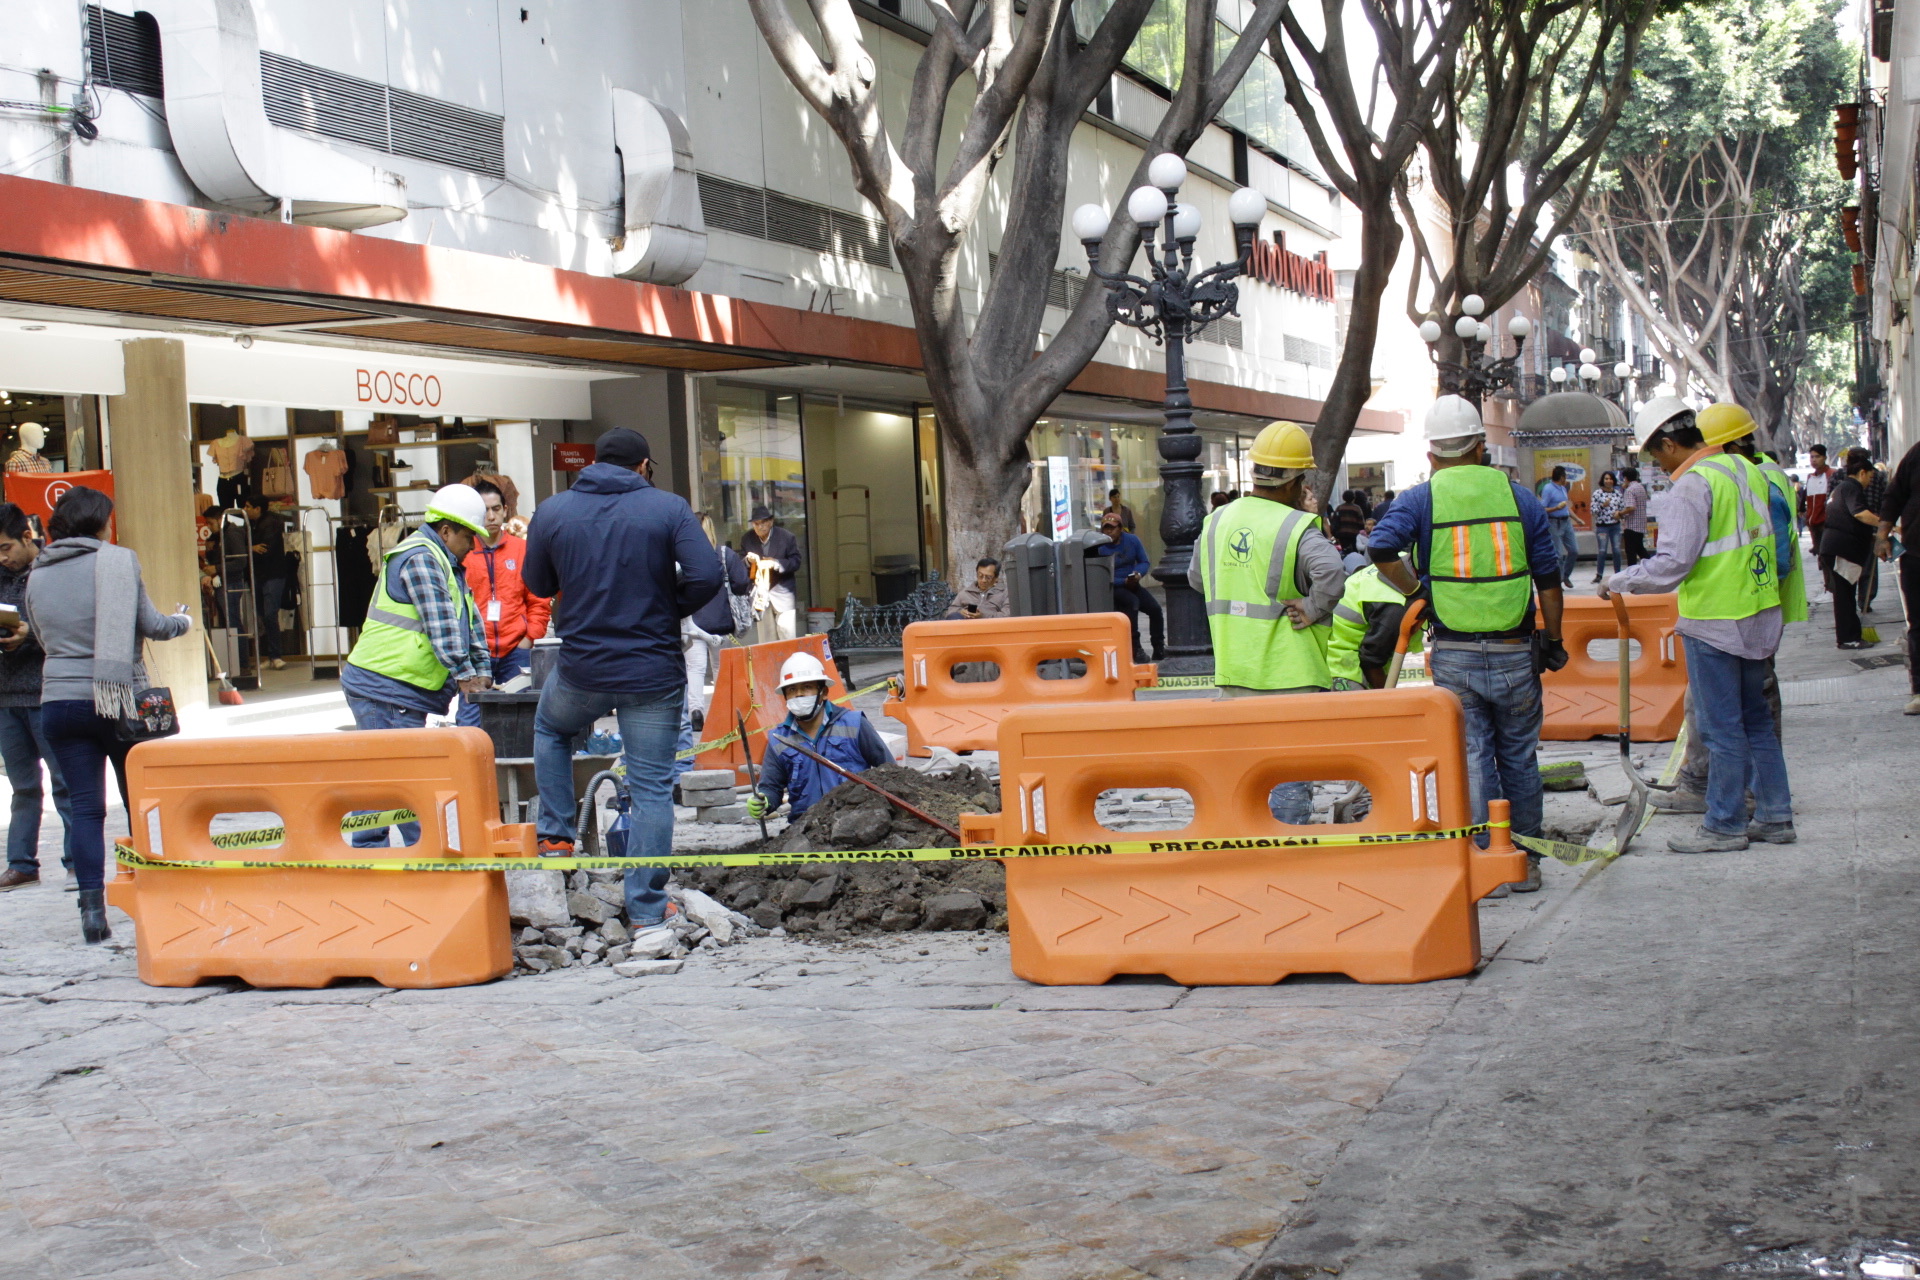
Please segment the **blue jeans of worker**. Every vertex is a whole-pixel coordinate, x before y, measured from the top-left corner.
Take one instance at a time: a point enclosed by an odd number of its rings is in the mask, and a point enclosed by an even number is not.
[[[1595,579],[1604,582],[1610,557],[1614,569],[1618,571],[1625,567],[1622,553],[1621,528],[1618,522],[1608,523],[1596,523],[1595,528],[1597,547]]]
[[[1578,559],[1578,547],[1574,521],[1570,518],[1549,517],[1551,535],[1558,556],[1561,579],[1565,586],[1572,586]]]
[[[1540,836],[1542,829],[1544,801],[1536,754],[1543,717],[1541,680],[1534,671],[1531,647],[1525,644],[1474,649],[1432,648],[1428,662],[1435,686],[1454,692],[1465,710],[1468,765],[1473,821],[1486,822],[1490,799],[1503,798],[1510,803],[1513,835]]]
[[[348,693],[346,699],[357,730],[425,728],[426,712],[386,702],[358,697]],[[350,841],[355,848],[380,848],[389,846],[391,826],[356,831],[351,834]],[[403,846],[419,843],[421,827],[416,821],[398,824]]]
[[[505,655],[491,658],[490,677],[495,688],[527,670],[531,650],[514,648]],[[455,724],[472,727],[480,727],[480,707],[462,696],[456,701]]]
[[[44,741],[57,761],[69,793],[69,849],[79,890],[100,890],[104,883],[105,851],[104,819],[106,810],[105,769],[110,762],[115,772],[124,806],[126,799],[125,762],[131,744],[118,740],[115,723],[97,714],[91,699],[44,702],[40,708]]]
[[[281,659],[283,655],[280,628],[280,612],[287,585],[285,578],[270,578],[256,582],[256,617],[262,658],[269,661]]]
[[[40,764],[45,759],[55,807],[63,823],[63,865],[72,868],[72,820],[68,793],[57,761],[46,743],[42,730],[41,711],[38,706],[0,707],[0,751],[13,795],[7,839],[8,867],[27,874],[39,871],[38,847],[43,809]]]
[[[1741,658],[1687,635],[1685,645],[1690,689],[1696,721],[1707,746],[1709,761],[1704,829],[1723,835],[1745,834],[1745,795],[1750,786],[1755,799],[1754,819],[1765,824],[1792,821],[1790,786],[1782,749],[1765,692],[1769,663],[1764,659]]]
[[[662,859],[671,853],[674,817],[671,799],[676,742],[680,734],[686,693],[682,686],[656,693],[617,694],[576,689],[554,674],[544,684],[534,722],[534,760],[540,803],[537,833],[540,840],[573,842],[578,840],[572,743],[601,717],[610,713],[617,716],[625,758],[632,856]],[[651,867],[625,875],[625,898],[630,923],[639,926],[657,923],[666,915],[668,870],[663,867]]]
[[[1268,802],[1270,814],[1278,820],[1289,825],[1308,825],[1311,820],[1313,791],[1311,782],[1289,782],[1276,785],[1269,794]],[[1276,690],[1259,690],[1238,686],[1218,686],[1217,693],[1223,699],[1321,692],[1319,688],[1305,687]]]

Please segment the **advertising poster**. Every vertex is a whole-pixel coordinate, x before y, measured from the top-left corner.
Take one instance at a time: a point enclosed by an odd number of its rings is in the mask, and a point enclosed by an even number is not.
[[[1566,486],[1570,494],[1573,518],[1577,529],[1588,530],[1592,528],[1590,502],[1589,449],[1584,447],[1535,449],[1533,453],[1535,473],[1534,490],[1537,495],[1542,484],[1549,479],[1555,466],[1565,466],[1567,473]]]
[[[1047,460],[1048,488],[1052,539],[1062,542],[1072,534],[1071,483],[1070,459],[1064,456],[1049,456]]]

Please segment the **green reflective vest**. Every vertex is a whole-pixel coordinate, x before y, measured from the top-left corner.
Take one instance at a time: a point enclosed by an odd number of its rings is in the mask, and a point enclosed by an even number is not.
[[[479,632],[480,625],[473,598],[452,563],[449,554],[431,533],[420,529],[397,544],[385,554],[365,623],[348,659],[351,664],[432,692],[443,688],[450,674],[433,650],[417,606],[396,600],[387,590],[388,574],[397,557],[423,549],[446,576],[448,589],[468,629],[469,637]]]
[[[1767,506],[1768,484],[1757,466],[1740,456],[1720,454],[1707,456],[1691,466],[1709,485],[1711,503],[1707,538],[1700,556],[1678,589],[1679,616],[1697,620],[1747,618],[1780,604],[1771,516]]]
[[[1468,634],[1508,632],[1520,627],[1528,616],[1533,591],[1525,535],[1511,481],[1503,472],[1488,466],[1464,465],[1437,469],[1429,482],[1432,510],[1425,565],[1431,585],[1431,606],[1437,622],[1449,631]]]
[[[1810,616],[1803,565],[1796,539],[1788,574],[1778,585],[1784,621],[1805,621]],[[1790,513],[1795,507],[1795,494],[1792,479],[1773,459],[1769,458],[1758,465],[1770,487],[1784,499]]]
[[[1214,653],[1216,684],[1264,690],[1332,687],[1326,652],[1330,627],[1324,623],[1297,631],[1284,610],[1284,602],[1303,597],[1295,582],[1299,544],[1307,532],[1321,524],[1315,515],[1262,498],[1245,496],[1209,514],[1204,524],[1198,547],[1206,609]]]
[[[1404,605],[1407,597],[1381,577],[1379,566],[1370,564],[1348,577],[1341,600],[1333,612],[1327,650],[1330,671],[1335,680],[1343,680],[1363,688],[1368,687],[1359,659],[1359,650],[1368,630],[1366,606],[1370,604]],[[1409,653],[1419,653],[1421,642],[1417,631],[1409,640]]]

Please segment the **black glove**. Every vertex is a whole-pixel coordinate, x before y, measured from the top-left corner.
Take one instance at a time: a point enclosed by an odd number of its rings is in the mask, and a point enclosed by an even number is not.
[[[1565,667],[1570,658],[1562,640],[1550,638],[1545,631],[1535,631],[1532,639],[1533,663],[1536,676],[1550,670],[1556,672]]]

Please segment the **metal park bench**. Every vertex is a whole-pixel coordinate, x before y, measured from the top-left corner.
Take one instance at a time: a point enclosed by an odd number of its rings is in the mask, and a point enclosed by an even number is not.
[[[950,583],[935,575],[915,587],[904,600],[884,605],[865,604],[850,594],[845,598],[838,623],[828,632],[828,644],[843,682],[852,688],[851,659],[854,655],[897,652],[902,648],[902,632],[910,623],[945,618],[957,591]]]

